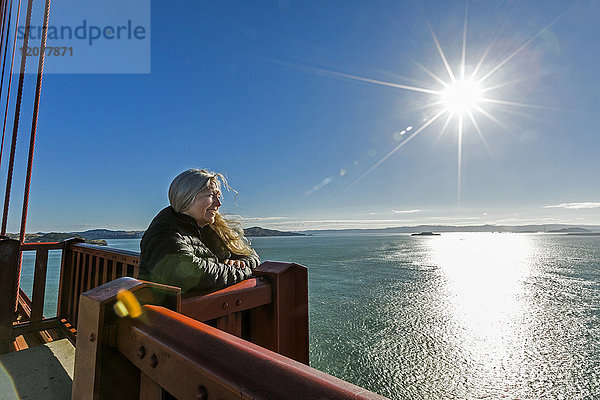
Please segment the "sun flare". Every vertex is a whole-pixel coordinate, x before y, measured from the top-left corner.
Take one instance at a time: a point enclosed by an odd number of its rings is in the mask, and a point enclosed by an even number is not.
[[[486,59],[493,48],[493,41],[474,62],[468,62],[467,54],[470,50],[467,44],[468,6],[467,1],[462,36],[462,46],[459,60],[449,60],[430,23],[429,28],[433,42],[444,67],[438,69],[415,62],[418,67],[433,79],[432,83],[421,86],[393,82],[318,68],[302,67],[324,75],[425,94],[430,96],[430,100],[420,107],[431,110],[423,120],[421,125],[411,125],[409,129],[394,132],[392,137],[400,142],[357,176],[349,186],[354,185],[378,167],[418,135],[430,127],[442,125],[438,138],[447,132],[455,132],[457,140],[457,205],[461,203],[463,136],[467,134],[476,133],[484,147],[493,159],[493,153],[484,134],[480,120],[487,120],[508,131],[509,127],[494,115],[494,109],[502,109],[508,112],[510,108],[539,109],[550,109],[543,106],[514,101],[504,98],[505,92],[496,90],[512,85],[521,80],[506,80],[506,77],[490,81],[491,76],[496,75],[520,53],[545,32],[557,19],[552,21],[519,45],[509,54],[497,61],[491,62]],[[287,64],[297,68],[295,64]]]
[[[446,109],[452,114],[462,115],[471,111],[477,107],[482,99],[482,89],[478,82],[472,79],[463,79],[452,82],[441,94],[441,99]]]

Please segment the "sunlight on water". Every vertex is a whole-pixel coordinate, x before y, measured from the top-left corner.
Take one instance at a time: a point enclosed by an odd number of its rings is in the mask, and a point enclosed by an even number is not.
[[[528,328],[524,315],[527,307],[523,293],[525,280],[531,272],[531,260],[535,258],[536,248],[530,236],[522,235],[490,234],[462,234],[458,235],[446,235],[443,239],[428,241],[431,262],[439,267],[442,275],[445,279],[445,289],[449,304],[449,314],[453,317],[456,329],[448,339],[454,341],[466,358],[470,367],[467,379],[472,379],[480,385],[500,389],[502,385],[512,385],[509,380],[504,381],[502,375],[515,365],[513,359],[523,345],[521,339]]]
[[[435,399],[600,399],[600,238],[542,234],[445,233],[435,237],[413,237],[401,234],[321,235],[301,237],[253,238],[253,244],[262,259],[292,261],[307,266],[309,271],[310,359],[313,367],[396,400]],[[59,253],[49,265],[46,301],[52,298],[55,305],[60,261]],[[25,290],[31,290],[33,256],[27,256],[23,268]],[[137,251],[140,240],[109,240],[109,246]]]
[[[412,237],[405,235],[346,235],[297,238],[268,238],[253,241],[263,259],[291,259],[309,268],[310,343],[311,366],[394,399],[600,399],[600,242],[598,237],[574,237],[538,234],[445,233],[436,237]]]
[[[498,351],[502,349],[502,343],[495,340],[505,336],[506,330],[510,328],[511,321],[522,313],[522,300],[523,280],[531,270],[528,263],[534,250],[532,243],[527,236],[503,235],[480,235],[447,237],[441,240],[433,240],[429,242],[431,262],[438,266],[446,280],[446,289],[453,306],[451,312],[459,323],[463,324],[472,336],[484,341],[492,340]]]

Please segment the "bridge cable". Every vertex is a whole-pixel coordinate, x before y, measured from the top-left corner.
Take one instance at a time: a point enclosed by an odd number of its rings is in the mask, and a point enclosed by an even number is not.
[[[6,224],[8,216],[12,178],[16,148],[22,96],[23,90],[26,61],[26,50],[28,46],[32,7],[33,0],[28,0],[28,4],[26,16],[26,23],[21,56],[21,64],[15,109],[15,116],[13,122],[13,132],[6,188],[2,226],[2,235],[6,230]],[[17,266],[16,284],[17,296],[16,294],[17,302],[14,307],[17,307],[18,303],[20,288],[20,281],[22,258],[22,252],[19,250],[19,258]],[[24,232],[20,232],[20,243],[24,243]]]
[[[26,225],[30,190],[31,178],[33,167],[33,161],[38,120],[42,81],[45,59],[45,54],[49,18],[50,4],[51,0],[46,0],[45,5],[44,18],[39,57],[36,88],[32,121],[28,160],[24,196],[22,210],[22,214],[20,232],[20,243],[24,243]],[[22,257],[22,252],[20,252],[20,261]],[[21,262],[19,262],[19,273],[20,267]]]
[[[8,25],[6,31],[6,40],[3,45],[1,43],[0,45],[4,50],[4,54],[2,66],[2,72],[0,80],[0,99],[2,93],[4,77],[5,74],[6,56],[8,52],[8,44],[11,20],[12,16],[12,0],[10,0],[10,4],[8,20]],[[2,160],[4,141],[5,135],[6,113],[5,115],[4,124],[0,146],[0,167],[2,164]],[[9,75],[9,84],[7,94],[7,106],[10,96],[10,84],[11,80]],[[12,76],[12,59],[11,62],[11,70],[10,72]],[[13,61],[14,59],[14,50],[13,52]],[[18,20],[17,25],[18,27]]]
[[[6,6],[7,0],[2,0],[0,4],[0,14],[2,15],[2,19],[0,23],[0,31],[1,33],[0,44],[4,42],[5,28],[6,19],[7,15],[7,11]],[[1,45],[0,48],[0,57],[2,56],[2,52],[7,50],[5,50]],[[9,30],[8,28],[7,33]]]
[[[11,85],[12,83],[12,75],[14,64],[15,53],[17,42],[17,36],[20,16],[21,0],[18,0],[18,8],[16,16],[15,32],[14,37],[9,78],[8,93],[6,103],[2,136],[2,143],[1,147],[3,148],[9,105]],[[8,212],[8,203],[10,196],[10,183],[12,180],[12,166],[14,163],[14,150],[11,154],[11,161],[9,165],[9,170],[7,178],[7,184],[5,197],[3,218],[0,230],[0,235],[6,235],[6,228]],[[14,145],[16,148],[16,138],[14,138]],[[12,134],[16,136],[16,133]],[[19,105],[20,107],[20,100]]]
[[[6,21],[6,17],[7,13],[6,6],[8,2],[8,0],[2,0],[0,4],[0,14],[2,14],[2,20],[0,26],[0,31],[4,34],[4,30]],[[6,50],[0,48],[0,55],[2,54],[1,51],[5,51]],[[2,42],[3,40],[4,35],[2,35]]]

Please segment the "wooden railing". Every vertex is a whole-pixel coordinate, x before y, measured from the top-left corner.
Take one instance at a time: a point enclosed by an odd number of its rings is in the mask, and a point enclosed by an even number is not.
[[[0,353],[23,348],[28,345],[21,335],[33,332],[44,332],[45,341],[67,336],[75,345],[77,330],[80,295],[85,292],[100,285],[125,276],[137,278],[139,270],[139,253],[82,243],[82,239],[72,239],[62,242],[24,244],[19,247],[18,241],[4,238],[0,243]],[[255,277],[219,291],[203,295],[187,295],[182,301],[181,313],[304,363],[308,364],[308,288],[306,268],[293,263],[265,262],[255,270]],[[43,313],[48,255],[49,250],[62,250],[59,286],[56,316],[45,317]],[[16,268],[19,250],[36,252],[33,286],[31,299],[19,288],[18,297],[16,287]],[[16,316],[10,304],[18,304]]]
[[[72,243],[65,247],[62,260],[57,311],[57,315],[64,324],[69,324],[67,333],[74,338],[76,334],[75,329],[77,325],[79,298],[81,293],[118,278],[126,276],[137,278],[139,271],[139,254],[135,252],[80,243]]]
[[[79,338],[76,354],[72,398],[77,399],[163,399],[166,393],[180,399],[382,399],[383,397],[314,369],[308,366],[185,316],[176,311],[179,302],[172,299],[179,294],[175,288],[127,278],[121,278],[83,294],[80,305]],[[128,291],[131,297],[140,299],[142,314],[118,318],[113,311],[119,292]],[[234,298],[224,293],[212,297],[206,304],[216,305]],[[256,298],[267,295],[258,280],[258,286],[243,289],[260,294]]]
[[[73,398],[163,399],[166,391],[178,398],[206,399],[210,398],[233,399],[263,398],[282,399],[326,398],[331,399],[383,399],[378,395],[308,367],[308,284],[306,268],[293,263],[265,262],[255,269],[253,278],[210,294],[181,296],[179,288],[140,281],[133,278],[138,275],[139,257],[137,253],[84,244],[78,239],[54,243],[20,244],[16,240],[0,239],[0,353],[16,348],[14,342],[19,335],[36,333],[48,340],[66,336],[74,344],[77,337]],[[49,250],[62,250],[57,312],[56,316],[44,317],[43,310],[48,254]],[[31,299],[17,286],[16,270],[20,251],[36,251],[33,287]],[[112,309],[120,290],[128,290],[142,305],[142,316],[119,318]]]
[[[45,338],[42,342],[65,336],[75,343],[79,298],[81,293],[120,277],[126,276],[137,277],[139,265],[139,254],[134,252],[85,244],[82,239],[73,238],[62,242],[26,243],[19,246],[19,241],[0,238],[0,354],[14,349],[20,349],[28,346],[22,335],[32,332],[44,332]],[[43,311],[46,288],[48,258],[50,250],[62,250],[56,316],[44,317]],[[31,298],[20,288],[16,288],[19,251],[24,252],[36,251],[33,275],[33,286]],[[38,344],[39,340],[35,336],[31,344]],[[16,304],[16,309],[9,305]]]

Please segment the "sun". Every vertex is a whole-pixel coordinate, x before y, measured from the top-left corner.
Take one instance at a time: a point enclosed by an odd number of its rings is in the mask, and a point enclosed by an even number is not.
[[[441,96],[442,103],[447,111],[454,115],[462,116],[466,113],[472,112],[476,107],[478,107],[482,99],[482,89],[479,83],[472,78],[455,80],[442,91]]]
[[[489,79],[501,70],[522,51],[547,30],[556,20],[552,21],[522,43],[513,51],[498,62],[490,63],[485,61],[492,48],[491,43],[476,63],[467,63],[467,49],[468,1],[465,13],[462,37],[462,48],[460,52],[460,62],[452,67],[436,35],[432,26],[428,24],[435,47],[445,68],[436,73],[430,68],[417,62],[414,63],[434,80],[431,85],[417,86],[381,80],[324,69],[301,67],[320,74],[403,90],[422,93],[430,96],[430,100],[422,105],[424,109],[430,108],[433,112],[423,120],[422,124],[394,133],[394,137],[403,137],[399,143],[356,177],[350,185],[354,185],[370,173],[418,135],[437,122],[442,125],[438,138],[448,130],[456,132],[457,144],[457,204],[461,204],[462,156],[463,134],[475,132],[491,157],[492,153],[479,122],[481,118],[491,121],[503,129],[509,129],[504,123],[493,115],[493,108],[512,108],[510,107],[545,109],[543,106],[512,101],[501,97],[502,93],[495,90],[514,84],[520,80],[500,80],[491,85]]]

